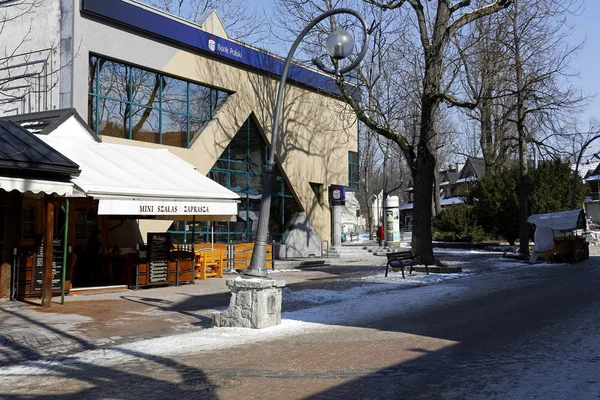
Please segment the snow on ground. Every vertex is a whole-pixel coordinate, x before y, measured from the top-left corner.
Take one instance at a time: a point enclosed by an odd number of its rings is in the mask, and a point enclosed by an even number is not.
[[[269,270],[267,271],[269,275],[273,274],[277,274],[293,272],[301,272],[304,270],[298,269],[277,269],[273,270]]]
[[[314,304],[322,304],[326,303],[339,302],[350,299],[355,299],[367,295],[388,290],[397,289],[397,285],[390,283],[383,283],[379,285],[363,286],[355,287],[341,291],[337,290],[315,289],[308,289],[296,291],[293,291],[287,287],[283,289],[283,302],[300,302]]]
[[[498,254],[504,254],[504,252],[500,251],[492,251],[472,249],[450,248],[437,248],[437,247],[433,249],[434,253],[438,253],[459,254],[491,254],[489,255]]]
[[[347,301],[347,300],[360,298],[365,295],[399,289],[403,287],[412,287],[427,286],[444,281],[468,277],[473,275],[474,271],[470,269],[465,269],[459,273],[449,273],[445,274],[435,273],[426,274],[414,272],[410,275],[407,268],[404,279],[401,272],[389,272],[386,278],[385,272],[361,277],[356,280],[365,284],[364,286],[353,287],[346,290],[306,289],[305,290],[293,291],[288,288],[284,288],[283,293],[283,302],[300,302],[312,304],[318,304]],[[523,262],[510,259],[502,258],[488,261],[489,267],[493,270],[503,270],[515,268],[521,268],[529,265]],[[454,249],[453,253],[484,254],[502,254],[500,253],[491,253],[483,251],[460,251],[460,249]],[[542,265],[555,266],[559,264],[538,264],[538,266]],[[455,262],[451,264],[461,264]]]

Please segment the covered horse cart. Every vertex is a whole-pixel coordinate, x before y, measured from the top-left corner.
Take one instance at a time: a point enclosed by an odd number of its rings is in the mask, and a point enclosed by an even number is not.
[[[589,258],[589,244],[587,240],[587,226],[585,217],[585,213],[583,209],[543,214],[538,214],[532,215],[528,218],[528,222],[536,225],[536,229],[534,239],[535,244],[532,256],[532,262],[540,255],[548,262],[562,262],[575,263],[583,261]]]

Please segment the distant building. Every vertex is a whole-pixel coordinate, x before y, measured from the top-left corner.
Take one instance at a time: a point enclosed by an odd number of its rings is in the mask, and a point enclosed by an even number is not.
[[[367,229],[367,225],[365,217],[361,211],[360,203],[356,196],[357,192],[346,192],[346,201],[345,205],[342,209],[342,216],[341,221],[342,227],[342,231],[346,236],[347,240],[349,240],[349,235],[351,232],[355,234],[364,232]]]
[[[482,178],[485,173],[485,164],[483,159],[472,157],[468,157],[464,164],[457,164],[446,169],[438,172],[440,176],[440,186],[438,189],[440,192],[440,205],[443,208],[456,204],[460,204],[464,202],[464,198],[469,192],[475,181]],[[400,217],[402,226],[410,226],[412,223],[412,213],[414,197],[413,196],[414,188],[411,184],[407,189],[408,199],[400,208]]]
[[[600,162],[590,162],[579,166],[578,170],[579,174],[589,186],[590,192],[584,201],[584,207],[587,217],[592,219],[596,223],[600,222]]]

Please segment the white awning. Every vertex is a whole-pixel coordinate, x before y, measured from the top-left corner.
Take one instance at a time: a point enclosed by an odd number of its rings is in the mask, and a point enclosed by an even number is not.
[[[0,177],[0,189],[4,190],[8,192],[15,190],[23,193],[30,192],[35,194],[40,193],[51,194],[55,194],[59,196],[72,196],[73,192],[73,182],[68,182],[52,181],[32,179],[5,177]]]
[[[237,215],[238,195],[196,171],[195,167],[165,149],[155,149],[109,143],[99,143],[92,140],[85,140],[39,135],[38,137],[79,165],[82,172],[79,177],[73,179],[74,184],[87,195],[99,200],[98,215],[154,216],[171,218],[196,216],[197,220],[228,220]]]

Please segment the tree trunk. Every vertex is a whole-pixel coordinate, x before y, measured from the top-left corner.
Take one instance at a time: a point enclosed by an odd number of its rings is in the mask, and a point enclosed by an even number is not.
[[[434,168],[434,179],[433,202],[434,207],[432,211],[434,216],[440,214],[442,210],[441,206],[440,183],[440,178],[439,167],[436,159],[436,165]]]
[[[529,256],[529,225],[527,221],[529,212],[528,208],[529,186],[528,160],[527,153],[527,144],[526,140],[520,140],[519,160],[520,164],[519,205],[519,234],[520,242],[519,253],[525,256]],[[521,138],[521,133],[518,134]]]
[[[431,152],[424,146],[419,150],[422,150],[416,161],[415,169],[411,172],[414,183],[413,222],[412,233],[412,250],[414,254],[423,257],[428,264],[433,265],[435,260],[433,254],[431,222],[432,214],[431,201],[433,189],[435,162],[435,158]]]
[[[486,171],[490,171],[495,167],[496,161],[496,153],[492,123],[492,114],[493,102],[491,97],[493,94],[490,86],[489,77],[485,75],[482,76],[483,94],[479,104],[481,118],[480,121],[480,126],[481,132],[480,143],[483,155]]]
[[[423,257],[425,262],[431,265],[435,263],[433,252],[431,223],[432,215],[432,202],[435,178],[437,134],[436,129],[436,121],[439,105],[439,100],[437,96],[441,91],[443,64],[443,52],[447,24],[450,17],[449,8],[446,6],[438,8],[435,26],[433,31],[432,42],[425,50],[425,67],[423,79],[423,95],[421,99],[421,122],[417,146],[416,157],[411,169],[414,185],[412,248],[414,254]]]
[[[525,109],[524,77],[523,66],[521,58],[521,39],[518,33],[518,1],[514,0],[513,28],[514,38],[516,86],[517,96],[517,127],[519,146],[519,171],[520,175],[519,186],[519,234],[520,242],[519,251],[522,256],[529,256],[529,226],[527,220],[529,212],[528,208],[529,186],[529,170],[527,148],[527,139],[525,129],[525,120],[526,116]]]

